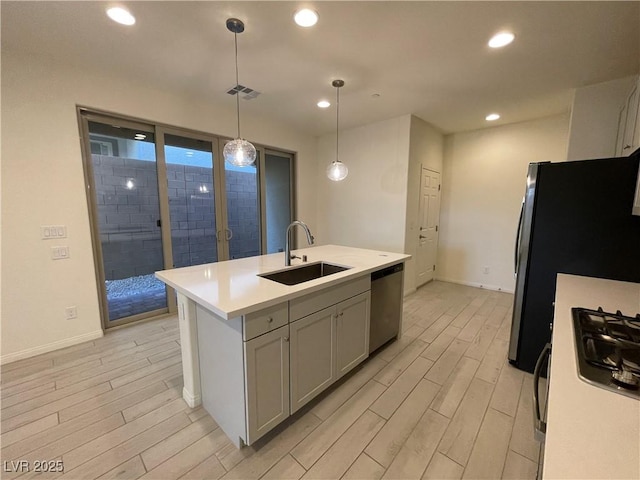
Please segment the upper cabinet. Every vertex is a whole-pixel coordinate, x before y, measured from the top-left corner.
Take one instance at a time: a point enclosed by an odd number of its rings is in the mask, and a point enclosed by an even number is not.
[[[616,156],[628,156],[640,147],[640,76],[628,96],[627,99],[620,112],[618,124],[618,132],[616,144]]]

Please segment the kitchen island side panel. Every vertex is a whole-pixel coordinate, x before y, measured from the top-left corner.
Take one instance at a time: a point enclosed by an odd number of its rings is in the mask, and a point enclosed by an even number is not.
[[[177,301],[179,313],[179,324],[183,378],[183,398],[188,405],[193,408],[201,404],[200,376],[200,372],[198,360],[198,336],[196,318],[196,303],[181,293],[177,291]]]
[[[245,376],[244,368],[242,329],[242,318],[238,317],[230,320],[225,320],[197,305],[197,320],[198,342],[202,403],[206,410],[235,445],[239,448],[246,439],[246,413],[244,407],[246,403],[244,383]]]

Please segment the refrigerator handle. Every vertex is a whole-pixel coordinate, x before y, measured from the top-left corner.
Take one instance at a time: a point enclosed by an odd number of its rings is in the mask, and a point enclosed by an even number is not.
[[[522,228],[523,214],[524,212],[525,200],[523,196],[519,218],[515,245],[514,260],[514,276],[517,276],[518,268],[518,260],[519,256],[521,235]]]

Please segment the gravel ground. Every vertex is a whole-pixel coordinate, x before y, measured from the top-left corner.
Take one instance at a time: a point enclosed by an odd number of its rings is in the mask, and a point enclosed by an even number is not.
[[[165,286],[163,282],[155,278],[154,274],[149,274],[118,280],[106,281],[107,296],[109,299],[124,298],[140,294],[149,293],[160,290],[164,290]]]

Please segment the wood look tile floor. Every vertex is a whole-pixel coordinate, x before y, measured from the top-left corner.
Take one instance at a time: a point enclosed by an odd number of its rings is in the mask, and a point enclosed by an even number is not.
[[[104,338],[3,366],[1,372],[1,437],[2,478],[136,479],[459,479],[535,478],[539,446],[533,439],[531,413],[532,376],[511,367],[506,360],[513,295],[440,282],[431,282],[404,300],[404,333],[401,339],[389,345],[254,446],[237,450],[203,408],[190,409],[181,398],[182,381],[178,325],[175,317],[158,320],[107,333]],[[33,469],[36,461],[63,461],[65,472],[42,473],[14,471],[22,459]]]

